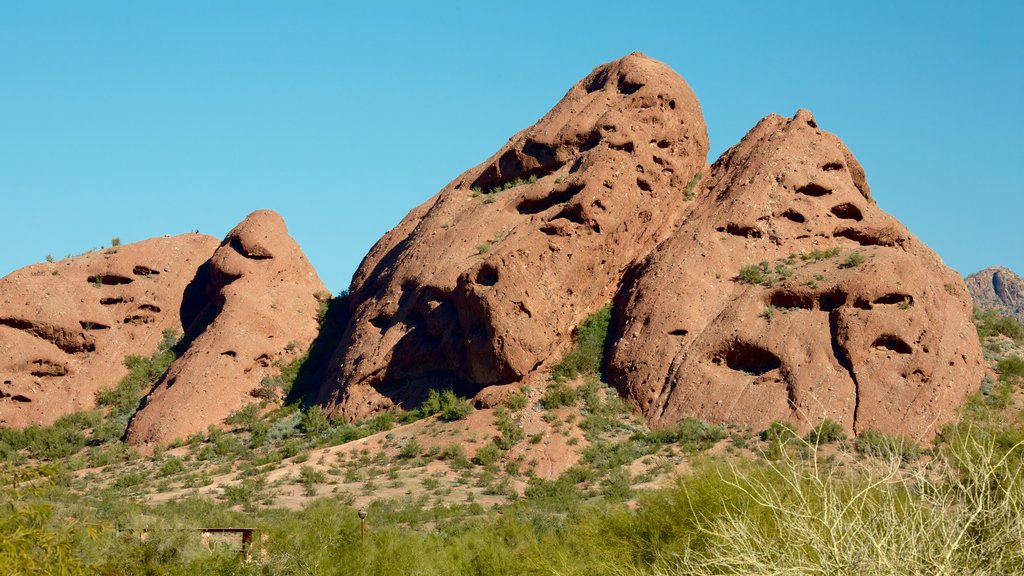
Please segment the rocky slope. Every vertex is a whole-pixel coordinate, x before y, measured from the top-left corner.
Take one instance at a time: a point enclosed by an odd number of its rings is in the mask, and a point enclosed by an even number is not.
[[[838,138],[819,129],[811,114],[801,110],[793,119],[769,115],[713,165],[687,222],[629,274],[616,301],[618,334],[608,364],[609,377],[654,424],[669,424],[685,416],[742,423],[761,430],[776,418],[796,423],[804,430],[828,417],[854,433],[869,429],[930,439],[938,424],[954,419],[958,407],[981,380],[980,348],[970,318],[970,301],[962,280],[931,251],[873,202],[861,167]]]
[[[122,362],[127,355],[148,356],[156,350],[166,328],[182,332],[182,296],[186,286],[193,280],[201,264],[211,256],[217,245],[217,239],[196,233],[172,237],[156,238],[54,262],[31,265],[0,279],[0,426],[23,427],[33,423],[48,424],[65,414],[94,407],[96,391],[113,385],[128,372]]]
[[[853,433],[871,428],[925,438],[950,418],[981,377],[980,350],[969,319],[970,306],[965,284],[907,230],[873,203],[863,170],[838,138],[819,129],[810,113],[802,111],[791,119],[770,115],[709,169],[706,165],[707,140],[699,104],[685,82],[665,66],[642,55],[634,54],[600,67],[576,85],[547,116],[514,137],[489,160],[461,175],[382,238],[363,262],[352,283],[352,316],[319,399],[335,414],[356,420],[396,405],[414,404],[431,387],[449,388],[484,399],[499,384],[537,380],[568,345],[572,329],[589,314],[614,298],[617,309],[607,373],[619,390],[654,424],[668,424],[688,415],[761,427],[775,419],[792,420],[804,429],[828,416]],[[765,262],[746,271],[747,284],[737,278],[742,267]]]
[[[192,304],[193,316],[187,319],[190,344],[184,355],[175,362],[148,396],[129,424],[126,439],[132,443],[162,443],[205,430],[211,424],[220,424],[230,413],[258,400],[252,394],[264,377],[279,372],[279,362],[288,362],[308,348],[318,332],[317,314],[320,303],[315,295],[325,291],[325,287],[295,241],[289,236],[283,219],[274,212],[262,210],[251,214],[228,234],[187,290],[186,302]]]
[[[664,64],[635,53],[598,69],[573,87],[558,105],[535,125],[517,134],[485,163],[466,172],[413,212],[375,245],[358,270],[352,283],[352,317],[320,397],[333,414],[358,419],[392,406],[418,402],[430,387],[452,388],[470,397],[486,386],[519,382],[568,344],[573,327],[611,298],[626,267],[667,237],[690,209],[683,189],[703,171],[709,142],[698,102],[687,84]]]
[[[1010,269],[1003,267],[990,267],[970,275],[966,280],[967,287],[976,305],[981,308],[994,308],[1005,314],[1013,316],[1020,322],[1024,324],[1024,280]]]

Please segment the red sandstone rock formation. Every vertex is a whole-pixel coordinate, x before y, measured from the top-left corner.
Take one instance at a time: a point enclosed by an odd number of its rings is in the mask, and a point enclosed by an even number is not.
[[[332,414],[358,419],[395,405],[420,400],[429,387],[448,387],[470,396],[487,386],[520,381],[567,345],[572,329],[590,313],[610,300],[626,267],[664,240],[690,209],[683,189],[704,169],[708,145],[704,122],[695,96],[683,80],[664,65],[639,53],[600,67],[573,87],[557,106],[533,126],[517,134],[489,160],[463,174],[414,211],[377,243],[358,269],[352,284],[352,317],[320,397]]]
[[[250,394],[265,376],[278,373],[276,363],[289,361],[306,350],[318,333],[317,317],[319,302],[314,294],[325,291],[325,287],[295,241],[289,236],[283,219],[274,212],[263,210],[252,213],[231,231],[206,265],[205,274],[191,287],[193,299],[206,305],[195,316],[189,331],[194,340],[147,397],[129,425],[126,438],[132,443],[160,443],[205,430],[212,424],[220,424],[230,413],[258,400]]]
[[[967,287],[976,305],[981,308],[993,308],[1007,315],[1014,316],[1019,322],[1024,323],[1024,280],[1009,269],[1004,267],[990,267],[970,275],[966,280]]]
[[[164,329],[182,330],[182,292],[193,279],[200,265],[208,259],[218,244],[214,238],[196,233],[164,238],[156,238],[54,262],[31,265],[0,279],[0,426],[23,427],[32,424],[48,424],[65,414],[94,407],[96,391],[116,384],[127,372],[122,360],[129,355],[147,356],[156,351]]]
[[[970,300],[962,280],[894,218],[881,211],[872,200],[861,167],[837,137],[819,129],[810,113],[801,110],[793,119],[769,115],[713,165],[698,194],[697,207],[673,236],[630,272],[616,301],[618,336],[607,364],[610,380],[655,424],[669,424],[687,415],[720,422],[738,422],[761,430],[775,419],[793,421],[805,429],[829,417],[854,434],[868,429],[907,434],[928,441],[938,425],[952,420],[967,395],[977,388],[981,377],[980,348],[970,318]],[[741,269],[760,263],[765,281],[757,285],[742,281]],[[757,281],[759,272],[748,268],[743,278]]]

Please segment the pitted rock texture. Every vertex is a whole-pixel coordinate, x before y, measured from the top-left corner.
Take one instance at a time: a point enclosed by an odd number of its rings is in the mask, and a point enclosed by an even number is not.
[[[930,250],[873,202],[861,167],[837,137],[819,129],[811,114],[801,110],[793,119],[769,115],[715,163],[697,193],[696,207],[682,226],[646,260],[629,271],[615,302],[615,340],[607,364],[608,377],[654,425],[669,424],[689,415],[717,422],[735,422],[762,429],[775,419],[791,421],[805,431],[827,417],[842,424],[849,434],[874,429],[930,441],[938,426],[953,419],[966,396],[977,389],[982,373],[980,346],[970,318],[970,299],[963,281]],[[738,276],[743,267],[764,262],[766,284],[744,283]]]
[[[705,169],[708,141],[699,103],[686,83],[668,67],[641,54],[633,54],[598,68],[580,82],[537,124],[520,132],[487,161],[463,174],[408,216],[376,244],[353,277],[352,316],[319,397],[332,415],[358,419],[388,408],[417,402],[429,387],[451,388],[469,397],[486,386],[517,382],[536,370],[568,344],[574,326],[610,300],[625,269],[666,238],[690,210],[683,189]],[[523,181],[522,185],[490,193]]]
[[[1019,322],[1024,323],[1024,280],[1010,269],[1003,267],[990,267],[970,275],[966,280],[967,287],[976,305],[982,309],[994,308],[1002,313],[1015,317]]]
[[[114,386],[127,372],[122,362],[127,355],[147,356],[156,351],[164,329],[182,330],[182,293],[217,246],[216,238],[195,233],[150,239],[55,262],[31,265],[0,279],[0,427],[23,427],[33,424],[48,424],[65,414],[95,407],[95,394],[102,388]]]
[[[144,400],[142,406],[129,423],[126,440],[135,444],[167,442],[221,423],[231,413],[257,400],[252,394],[264,377],[277,374],[279,362],[288,362],[308,348],[318,332],[318,293],[325,293],[325,287],[295,241],[289,235],[283,219],[273,211],[261,210],[253,213],[231,231],[204,266],[196,280],[186,291],[186,303],[192,306],[186,334],[192,342]]]

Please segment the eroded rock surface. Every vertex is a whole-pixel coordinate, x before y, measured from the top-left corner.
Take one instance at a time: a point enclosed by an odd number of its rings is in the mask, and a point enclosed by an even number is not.
[[[64,414],[94,408],[96,391],[116,384],[127,372],[122,362],[127,355],[147,356],[156,351],[164,329],[182,330],[182,293],[217,246],[216,238],[195,233],[172,237],[156,238],[54,262],[31,265],[0,279],[0,426],[13,427],[51,423]]]
[[[633,54],[598,68],[571,89],[560,103],[535,125],[519,133],[487,161],[463,174],[408,216],[377,243],[358,269],[352,284],[352,317],[320,397],[332,414],[358,419],[389,407],[421,399],[429,387],[446,387],[470,397],[486,386],[520,381],[567,345],[572,329],[586,316],[610,300],[625,269],[667,237],[690,210],[684,189],[705,167],[708,142],[700,106],[687,84],[668,67],[641,54]]]
[[[134,444],[167,442],[221,423],[230,413],[258,400],[252,394],[264,377],[278,373],[277,362],[288,362],[308,348],[318,332],[318,300],[315,294],[325,292],[325,287],[295,241],[289,236],[283,219],[273,211],[261,210],[251,214],[230,232],[186,291],[186,301],[192,305],[187,328],[191,344],[145,399],[143,405],[130,422],[127,434],[128,441]]]
[[[608,360],[608,377],[654,425],[669,424],[688,415],[719,422],[735,422],[762,429],[775,419],[794,421],[804,430],[828,417],[852,433],[872,429],[930,440],[938,426],[953,419],[966,396],[977,388],[981,377],[980,348],[970,318],[970,299],[963,281],[895,219],[881,211],[872,201],[862,168],[836,136],[820,130],[811,114],[801,110],[793,119],[769,115],[718,160],[698,191],[697,207],[667,241],[629,272],[616,301],[616,340]]]
[[[966,280],[967,287],[976,305],[981,308],[994,308],[1005,314],[1013,316],[1020,322],[1024,324],[1024,280],[1010,269],[1003,267],[990,267],[970,275]]]

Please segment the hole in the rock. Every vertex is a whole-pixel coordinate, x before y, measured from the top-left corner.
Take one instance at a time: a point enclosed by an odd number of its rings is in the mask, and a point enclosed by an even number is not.
[[[120,297],[107,297],[100,300],[100,305],[114,305],[119,304],[125,302],[124,298]]]
[[[545,165],[557,163],[556,155],[556,151],[553,147],[528,139],[525,143],[523,149],[524,153],[539,160],[541,164]]]
[[[782,216],[794,222],[800,223],[804,223],[806,220],[805,216],[798,212],[794,210],[790,209],[781,214]]]
[[[237,356],[237,352],[233,350],[228,350],[221,353],[222,356],[228,356],[233,358]]]
[[[609,143],[609,148],[613,150],[619,151],[623,151],[629,153],[633,153],[635,148],[633,142],[626,142],[626,143],[619,145]]]
[[[713,363],[720,365],[724,364],[729,368],[749,375],[758,376],[780,368],[782,363],[780,358],[771,352],[761,347],[742,341],[734,341],[712,359]]]
[[[872,344],[872,347],[876,348],[889,350],[901,354],[911,354],[913,350],[909,344],[897,336],[891,335],[882,335],[875,340]]]
[[[645,180],[641,178],[637,178],[636,180],[638,188],[649,193],[652,189],[651,185]]]
[[[155,320],[152,316],[139,314],[134,315],[130,315],[124,318],[123,323],[127,324],[138,325],[149,324],[154,322]]]
[[[519,203],[516,208],[520,214],[535,214],[543,212],[557,205],[566,203],[586,187],[582,184],[572,184],[560,190],[556,189],[551,191],[548,195],[540,198],[526,198]]]
[[[100,322],[92,321],[79,321],[80,325],[82,329],[87,331],[96,330],[105,330],[111,327]]]
[[[658,140],[656,144],[658,148],[663,149],[667,149],[670,145],[669,141],[662,139],[664,140]]]
[[[821,197],[832,193],[832,190],[815,183],[811,183],[798,187],[795,191],[800,194],[815,197]]]
[[[586,92],[591,93],[602,89],[606,86],[608,79],[608,70],[603,70],[595,75],[587,85]]]
[[[144,310],[156,313],[158,313],[162,310],[158,306],[150,304],[142,304],[139,306],[139,310]]]
[[[499,281],[499,274],[497,269],[491,265],[484,263],[477,272],[475,282],[480,285],[487,286],[493,286]]]
[[[830,212],[839,218],[859,221],[864,218],[860,209],[851,203],[844,203],[833,207]]]
[[[246,249],[238,237],[232,237],[229,242],[230,247],[245,258],[256,260],[260,260],[273,259],[273,255],[265,253],[256,252],[252,252]]]
[[[842,228],[837,230],[833,233],[833,237],[839,237],[851,240],[863,246],[893,246],[901,241],[896,235],[889,233],[884,233],[878,230],[863,230],[852,228]]]
[[[131,283],[133,280],[127,277],[111,274],[103,274],[101,275],[93,275],[88,278],[88,282],[92,284],[113,285],[122,285]]]
[[[619,76],[617,83],[617,88],[619,92],[625,95],[630,95],[636,92],[645,85],[644,84],[633,81],[623,76]]]
[[[676,330],[672,330],[667,334],[674,336],[684,336],[688,334],[688,330],[684,329],[674,329]]]
[[[806,122],[808,126],[816,129],[818,126],[815,120],[813,119],[807,119]]]
[[[140,276],[147,276],[158,275],[160,272],[145,266],[138,265],[133,268],[133,274]]]
[[[848,296],[846,293],[836,290],[832,290],[820,294],[818,297],[818,306],[821,311],[831,311],[842,306],[846,303]]]
[[[762,238],[762,233],[759,229],[749,226],[743,226],[733,223],[729,223],[724,229],[720,228],[716,228],[717,231],[723,231],[731,235],[752,238]]]
[[[44,359],[39,359],[31,362],[31,365],[35,367],[30,373],[32,376],[39,377],[54,377],[67,375],[68,371],[66,366]]]
[[[370,324],[379,330],[383,332],[390,322],[390,318],[384,314],[380,314],[369,320]]]
[[[676,106],[676,103],[674,99],[672,100],[670,100],[668,104],[670,109],[674,110]]]
[[[813,294],[807,292],[791,291],[780,291],[773,294],[770,299],[770,304],[778,308],[796,308],[810,310],[814,309],[815,305],[815,298]]]
[[[269,367],[271,363],[269,355],[265,354],[262,354],[256,358],[254,361],[262,367]]]
[[[829,162],[822,165],[821,170],[824,171],[835,171],[844,169],[842,163],[838,162]]]
[[[873,302],[873,304],[880,305],[894,305],[909,306],[913,304],[913,298],[910,294],[894,293],[890,293],[877,298]]]
[[[11,396],[11,400],[18,402],[27,403],[29,403],[33,401],[28,397],[20,394],[16,394],[16,395]]]

